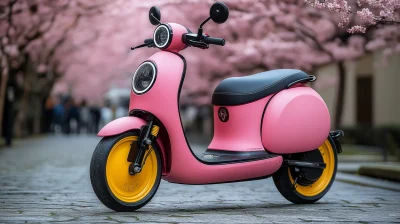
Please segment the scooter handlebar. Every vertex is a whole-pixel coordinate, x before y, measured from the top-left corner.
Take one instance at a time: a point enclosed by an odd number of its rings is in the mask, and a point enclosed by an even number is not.
[[[212,37],[206,36],[204,38],[204,42],[208,44],[218,45],[223,46],[225,45],[225,40],[222,38],[216,38]]]

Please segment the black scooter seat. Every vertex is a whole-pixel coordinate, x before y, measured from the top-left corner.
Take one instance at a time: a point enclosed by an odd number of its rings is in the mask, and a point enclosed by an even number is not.
[[[285,89],[288,85],[294,82],[309,77],[306,73],[300,70],[290,69],[278,69],[242,77],[234,77],[225,79],[215,88],[212,98],[212,104],[219,106],[234,106],[249,103],[261,99],[267,96]]]

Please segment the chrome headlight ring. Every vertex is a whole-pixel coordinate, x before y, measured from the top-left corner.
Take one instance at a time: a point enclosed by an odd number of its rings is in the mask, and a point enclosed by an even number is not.
[[[156,66],[153,62],[149,61],[146,61],[140,65],[135,72],[132,78],[132,88],[133,92],[137,95],[141,95],[149,91],[152,87],[155,82],[157,74],[157,70]]]
[[[172,28],[167,24],[160,24],[156,29],[153,34],[153,38],[155,46],[161,49],[165,49],[169,47],[169,46],[172,41]]]

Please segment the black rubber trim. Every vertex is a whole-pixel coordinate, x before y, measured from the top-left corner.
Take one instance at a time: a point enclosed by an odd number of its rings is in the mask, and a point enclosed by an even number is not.
[[[227,164],[234,163],[238,161],[252,161],[265,159],[272,158],[278,156],[269,153],[264,150],[252,151],[231,151],[221,150],[211,149],[207,149],[199,158],[208,163],[215,163],[222,164],[220,163]]]
[[[297,80],[287,85],[286,89],[290,88],[292,86],[299,83],[314,82],[316,79],[316,77],[312,75],[309,75],[309,77]]]
[[[212,185],[217,184],[234,183],[242,182],[253,181],[260,180],[269,178],[273,175],[271,173],[270,175],[258,177],[255,178],[243,179],[232,181],[226,181],[209,183],[197,184],[192,184],[176,182],[168,181],[168,182],[176,184],[189,185]]]
[[[242,157],[249,156],[270,157],[271,158],[276,156],[276,155],[269,153],[264,150],[250,151],[233,151],[214,149],[208,149],[203,153],[206,154],[220,155],[222,156],[226,155],[227,156],[238,156]]]

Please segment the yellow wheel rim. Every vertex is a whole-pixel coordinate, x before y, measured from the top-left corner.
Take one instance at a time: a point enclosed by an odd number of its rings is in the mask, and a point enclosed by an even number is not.
[[[304,196],[312,197],[317,195],[324,191],[329,185],[330,182],[333,176],[335,167],[335,158],[333,149],[331,144],[329,140],[326,140],[318,149],[320,152],[322,156],[323,160],[326,165],[326,166],[318,180],[315,181],[315,182],[308,186],[304,186],[297,183],[296,186],[296,191],[300,194]],[[294,182],[290,169],[291,168],[288,168],[289,176],[290,180],[293,184]]]
[[[112,194],[118,199],[123,202],[130,203],[138,202],[147,196],[153,188],[157,178],[158,167],[157,158],[155,153],[151,146],[148,150],[152,150],[150,154],[147,158],[141,172],[134,175],[129,175],[129,170],[130,162],[127,162],[127,158],[129,153],[131,143],[137,140],[137,136],[130,136],[120,140],[114,145],[109,154],[106,165],[106,178],[108,186]]]

